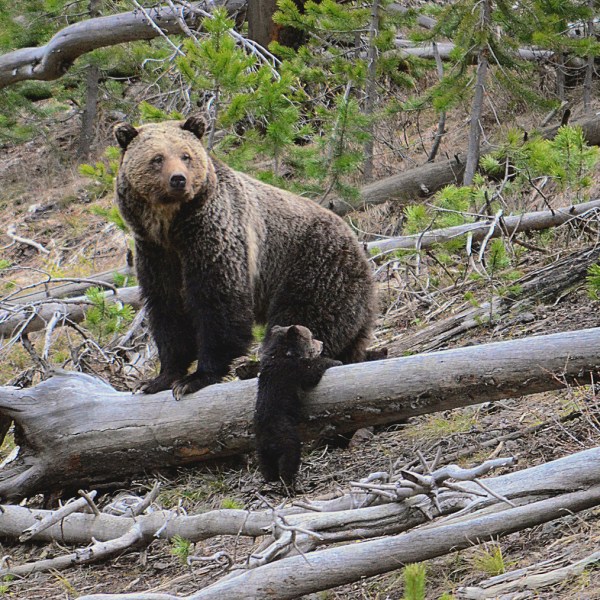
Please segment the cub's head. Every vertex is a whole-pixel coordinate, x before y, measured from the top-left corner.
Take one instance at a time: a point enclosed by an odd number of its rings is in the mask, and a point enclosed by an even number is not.
[[[206,126],[206,120],[201,116],[190,116],[185,122],[173,121],[144,125],[137,128],[127,123],[117,124],[114,129],[114,135],[123,152],[119,174],[119,181],[125,179],[136,194],[152,203],[165,204],[188,202],[206,188],[210,168],[208,155],[201,142]]]
[[[272,359],[283,358],[314,358],[320,355],[323,347],[323,343],[314,338],[310,330],[304,326],[298,325],[286,326],[288,327],[277,326],[273,326],[269,332],[261,351],[261,357],[267,357]]]

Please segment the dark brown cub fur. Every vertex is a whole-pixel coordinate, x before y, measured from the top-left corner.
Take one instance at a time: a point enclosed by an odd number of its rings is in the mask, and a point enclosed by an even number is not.
[[[299,392],[317,385],[328,368],[341,365],[342,362],[320,356],[323,345],[320,341],[314,339],[310,330],[302,326],[294,325],[287,327],[276,326],[271,329],[270,334],[261,351],[261,362],[256,409],[254,422],[258,457],[261,473],[267,481],[274,481],[280,478],[287,484],[291,484],[300,466],[301,443],[297,428],[301,418],[301,406]]]

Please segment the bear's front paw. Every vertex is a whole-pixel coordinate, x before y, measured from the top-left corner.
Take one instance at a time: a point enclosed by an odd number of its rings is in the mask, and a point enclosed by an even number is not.
[[[206,374],[193,373],[184,377],[173,384],[172,391],[175,400],[179,401],[184,395],[196,392],[196,391],[220,381],[220,379]]]
[[[170,389],[176,379],[176,376],[163,373],[152,379],[140,382],[135,389],[136,392],[141,392],[147,394],[152,394],[169,389]]]

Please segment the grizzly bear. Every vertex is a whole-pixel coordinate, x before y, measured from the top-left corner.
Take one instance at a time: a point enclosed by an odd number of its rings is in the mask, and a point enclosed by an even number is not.
[[[323,355],[347,363],[362,361],[374,326],[374,284],[365,253],[347,224],[340,218],[314,202],[263,183],[233,170],[208,154],[201,142],[207,124],[202,116],[192,116],[185,120],[142,125],[118,124],[114,134],[123,151],[115,188],[118,206],[135,239],[136,270],[152,334],[157,345],[161,365],[159,375],[141,384],[139,390],[151,394],[171,387],[176,398],[222,380],[234,359],[245,354],[251,344],[253,322],[266,323],[270,332],[273,326],[304,325],[323,343]],[[188,369],[197,358],[197,370],[188,375]]]
[[[254,422],[257,450],[261,473],[267,481],[274,481],[280,478],[287,484],[292,483],[300,465],[301,443],[297,428],[301,418],[300,390],[306,390],[317,385],[328,368],[341,365],[340,361],[320,356],[323,345],[321,341],[314,339],[310,330],[303,326],[294,325],[287,327],[273,326],[269,339],[262,347],[260,361],[260,373],[258,381],[258,391]]]

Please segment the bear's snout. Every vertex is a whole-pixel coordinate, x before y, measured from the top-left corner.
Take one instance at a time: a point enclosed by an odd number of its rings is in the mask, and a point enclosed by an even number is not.
[[[187,180],[186,176],[181,173],[174,173],[169,180],[170,187],[175,190],[184,190],[186,186]]]

